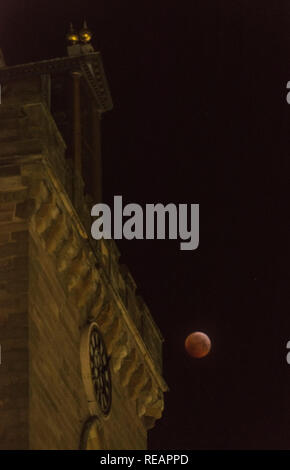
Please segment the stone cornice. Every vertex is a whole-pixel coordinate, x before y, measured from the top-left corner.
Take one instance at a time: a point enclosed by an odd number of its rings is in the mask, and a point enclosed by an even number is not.
[[[92,93],[92,95],[96,101],[100,112],[104,112],[112,109],[113,105],[111,96],[104,70],[100,52],[93,52],[88,54],[75,57],[67,57],[47,60],[8,67],[0,68],[0,83],[4,84],[4,83],[15,80],[23,79],[27,77],[38,75],[52,75],[56,73],[62,73],[76,71],[80,71],[84,77],[87,84]]]
[[[163,406],[163,394],[167,389],[165,382],[156,368],[151,356],[124,305],[119,295],[114,288],[100,257],[92,248],[85,229],[74,210],[61,184],[55,176],[48,162],[44,160],[44,170],[43,179],[30,182],[30,195],[35,202],[35,209],[30,218],[32,230],[38,233],[42,240],[46,249],[51,255],[56,257],[58,269],[72,302],[87,315],[87,321],[96,321],[104,337],[111,360],[113,372],[125,389],[128,397],[136,402],[136,411],[146,428],[154,426],[155,420],[161,417]]]
[[[163,393],[168,389],[153,359],[109,274],[106,264],[106,250],[110,253],[110,246],[99,244],[97,250],[92,246],[91,241],[63,186],[55,173],[51,162],[46,154],[36,153],[29,155],[18,155],[0,158],[0,167],[21,164],[21,185],[10,193],[10,200],[17,202],[17,224],[28,223],[29,230],[33,238],[37,238],[52,258],[56,267],[57,275],[67,294],[68,302],[80,312],[83,327],[92,321],[97,323],[103,335],[111,361],[112,373],[123,389],[125,396],[135,404],[136,413],[146,430],[153,427],[156,420],[161,417],[164,405]],[[89,407],[91,414],[95,414],[95,410]]]

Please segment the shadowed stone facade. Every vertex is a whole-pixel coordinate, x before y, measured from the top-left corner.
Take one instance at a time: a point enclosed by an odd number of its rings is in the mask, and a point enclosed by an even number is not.
[[[76,171],[67,140],[51,108],[51,89],[54,75],[68,78],[76,71],[98,117],[97,124],[102,113],[112,107],[99,53],[91,53],[86,56],[60,59],[21,66],[0,68],[0,81],[2,85],[2,103],[0,107],[0,333],[1,355],[0,378],[0,449],[145,449],[147,445],[147,432],[163,414],[163,393],[168,389],[162,377],[161,358],[162,337],[143,300],[136,293],[136,285],[127,268],[118,264],[119,252],[113,240],[96,242],[90,238],[90,204],[95,195],[85,193],[86,175]],[[84,376],[87,358],[81,347],[82,338],[91,322],[96,322],[106,345],[112,384],[111,408],[107,416],[101,413],[97,401],[88,397],[85,381],[91,378]],[[99,130],[93,138],[98,138]]]

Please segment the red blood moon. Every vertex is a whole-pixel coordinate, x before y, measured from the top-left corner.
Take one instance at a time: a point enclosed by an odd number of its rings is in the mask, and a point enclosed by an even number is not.
[[[206,356],[209,352],[211,348],[211,342],[209,338],[205,333],[199,332],[196,332],[192,333],[186,338],[185,343],[185,348],[188,354],[193,357],[196,358],[201,358]]]

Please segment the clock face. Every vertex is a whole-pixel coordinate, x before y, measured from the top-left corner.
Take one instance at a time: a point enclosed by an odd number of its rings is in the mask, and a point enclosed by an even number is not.
[[[109,413],[111,405],[111,377],[109,365],[109,360],[104,342],[100,333],[96,325],[93,326],[90,332],[89,353],[91,377],[94,389],[95,397],[103,414],[107,415]]]

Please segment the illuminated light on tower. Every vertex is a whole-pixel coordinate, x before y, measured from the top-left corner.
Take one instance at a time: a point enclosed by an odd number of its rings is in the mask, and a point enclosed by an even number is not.
[[[85,55],[94,52],[94,48],[91,43],[92,35],[91,31],[88,27],[86,21],[84,20],[82,29],[77,34],[71,22],[70,24],[70,29],[66,35],[67,47],[67,51],[69,56],[74,56]]]
[[[92,33],[88,28],[86,21],[84,19],[83,28],[80,30],[79,35],[80,40],[83,44],[87,44],[91,41],[92,37]]]
[[[75,31],[73,27],[72,23],[70,23],[70,27],[68,32],[66,36],[67,43],[70,45],[74,45],[78,43],[79,41],[79,36]]]
[[[82,54],[87,54],[93,52],[94,52],[94,48],[91,43],[92,35],[92,33],[88,27],[86,21],[84,20],[82,29],[80,30],[79,35],[80,40],[81,44],[81,50]]]
[[[74,28],[71,22],[70,25],[69,30],[66,35],[67,47],[67,52],[69,56],[78,56],[81,54],[81,50],[79,42],[79,36],[74,29]]]

